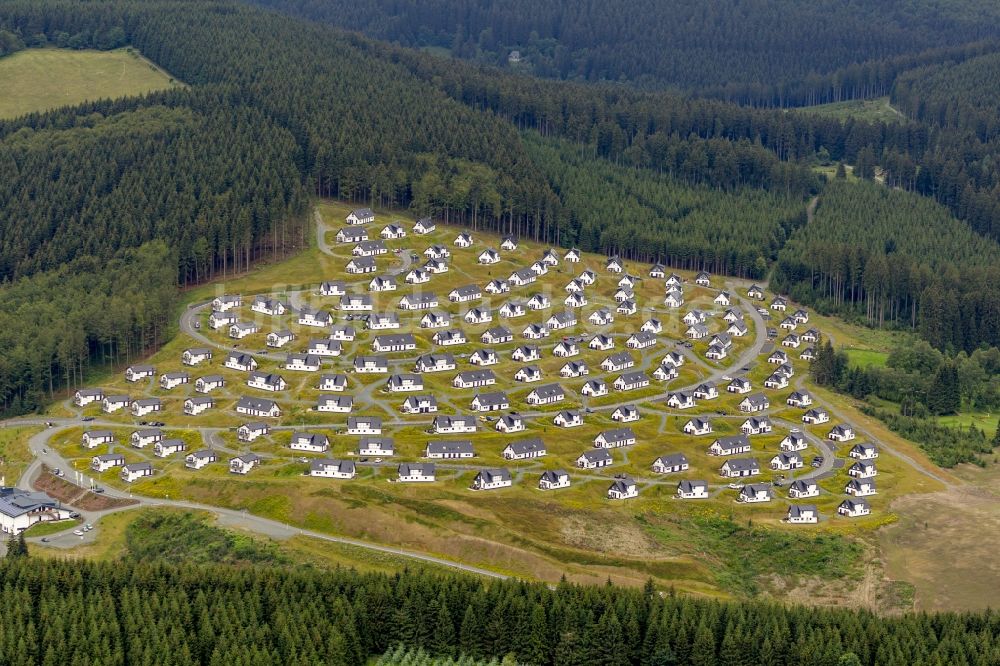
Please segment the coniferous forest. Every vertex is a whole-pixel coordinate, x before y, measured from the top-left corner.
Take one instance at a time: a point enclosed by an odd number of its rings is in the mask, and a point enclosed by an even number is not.
[[[925,614],[886,618],[855,610],[830,610],[757,603],[729,603],[661,595],[653,590],[559,584],[554,590],[545,585],[404,572],[393,576],[350,571],[287,571],[272,567],[200,567],[134,562],[39,561],[21,556],[0,565],[0,660],[9,664],[101,664],[105,666],[139,664],[282,666],[313,664],[359,665],[400,645],[437,655],[485,658],[508,656],[513,663],[571,665],[620,665],[735,666],[741,664],[836,666],[878,664],[888,666],[987,666],[1000,660],[998,619],[995,613]]]

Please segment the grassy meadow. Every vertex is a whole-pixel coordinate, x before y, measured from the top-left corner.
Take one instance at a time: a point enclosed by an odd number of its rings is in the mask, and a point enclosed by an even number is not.
[[[180,85],[171,76],[129,47],[110,51],[75,50],[44,48],[23,50],[0,59],[0,118],[9,118],[99,99],[135,96]]]

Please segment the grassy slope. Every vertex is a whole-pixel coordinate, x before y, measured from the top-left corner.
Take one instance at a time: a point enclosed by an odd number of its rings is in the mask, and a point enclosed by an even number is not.
[[[8,118],[96,99],[133,96],[178,85],[169,75],[131,49],[120,49],[106,52],[96,51],[75,51],[49,48],[23,50],[0,60],[0,118]]]
[[[893,518],[882,511],[867,522],[828,521],[817,527],[789,532],[779,526],[785,501],[754,507],[736,505],[731,490],[712,502],[693,504],[668,500],[672,486],[646,487],[638,500],[616,505],[600,499],[608,481],[582,479],[567,491],[545,496],[531,488],[538,468],[528,469],[516,488],[498,493],[475,494],[467,492],[472,473],[450,473],[432,487],[412,488],[386,483],[390,470],[365,470],[357,480],[348,484],[300,477],[302,466],[287,461],[286,434],[252,448],[286,458],[268,463],[250,478],[233,478],[220,466],[192,473],[179,460],[155,461],[162,473],[139,488],[146,494],[182,497],[239,508],[311,528],[425,551],[514,574],[553,581],[564,573],[576,581],[599,582],[609,577],[620,583],[638,585],[651,575],[658,583],[701,594],[729,596],[759,591],[781,594],[828,570],[828,562],[835,559],[858,561],[849,539]],[[218,285],[206,285],[185,294],[189,301],[200,301],[218,292],[273,292],[340,276],[348,247],[340,246],[335,259],[312,249],[291,260],[271,264]],[[667,415],[662,423],[655,415],[633,424],[641,441],[628,453],[630,462],[613,466],[604,476],[625,470],[648,479],[648,461],[666,450],[683,450],[693,462],[693,474],[713,479],[719,461],[703,455],[708,440],[686,438],[678,432],[686,417]],[[501,443],[522,436],[542,435],[551,452],[543,467],[569,466],[586,438],[613,424],[602,417],[573,432],[537,426],[520,436],[477,435],[478,462],[497,462]],[[908,466],[888,458],[881,463],[881,506],[901,492],[936,490]],[[459,251],[453,271],[434,279],[434,290],[440,294],[457,285],[485,279],[481,269],[466,265],[476,253]],[[301,558],[342,559],[345,563],[376,562],[366,553],[301,539]],[[178,354],[191,343],[180,335],[152,358],[159,372],[176,369]],[[76,430],[55,444],[84,468],[93,452],[81,452]],[[823,598],[823,603],[843,603],[856,583],[854,574],[844,575]],[[418,249],[435,242],[449,245],[456,229],[443,227],[432,237],[389,243]],[[411,456],[427,437],[414,429],[394,433],[401,452]],[[844,483],[843,472],[823,484],[832,493],[820,498],[821,511],[830,516]],[[886,339],[841,325],[837,337],[881,347]],[[348,207],[329,201],[320,206],[324,217],[337,228]],[[755,453],[766,460],[773,454],[779,435],[755,439]],[[793,568],[767,555],[776,548],[802,550]],[[234,426],[238,420],[219,410],[191,421]],[[380,223],[397,218],[409,223],[413,217],[397,211],[380,211]],[[332,455],[344,455],[354,442],[334,437]],[[541,248],[526,242],[518,260],[541,253]],[[166,421],[175,422],[171,393],[153,392],[168,399]],[[430,390],[447,394],[446,381],[428,380]],[[718,422],[718,433],[732,432],[739,421]],[[679,383],[691,382],[699,375],[687,365]],[[478,233],[476,247],[495,245],[497,240]],[[735,399],[727,396],[715,405],[732,413]],[[125,389],[119,374],[104,385],[111,390]],[[239,447],[231,433],[220,434],[227,447]],[[641,291],[662,291],[658,281],[648,281]],[[123,416],[120,436],[127,436],[132,419]],[[755,368],[750,377],[759,383],[767,369]],[[256,350],[263,342],[248,339],[242,347]],[[125,447],[126,458],[139,459],[142,454]],[[292,422],[315,417],[299,411]],[[498,375],[511,372],[506,362],[498,368]],[[552,278],[564,282],[568,276],[558,271]],[[542,366],[549,372],[553,359],[545,358]],[[287,378],[300,382],[299,375],[285,373]],[[114,485],[113,473],[101,481]],[[399,562],[386,562],[386,568],[398,568]],[[538,317],[514,320],[521,325]],[[503,263],[493,273],[510,270]],[[847,417],[857,414],[848,406]]]
[[[852,119],[876,122],[899,122],[905,118],[895,109],[891,106],[888,96],[874,99],[866,100],[855,100],[804,107],[795,110],[794,113],[806,113],[833,117],[842,120]]]

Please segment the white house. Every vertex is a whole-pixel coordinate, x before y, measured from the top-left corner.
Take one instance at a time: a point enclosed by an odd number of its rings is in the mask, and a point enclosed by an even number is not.
[[[438,411],[438,404],[435,396],[427,394],[407,397],[402,404],[400,409],[404,413],[410,414],[423,413],[433,413]]]
[[[674,409],[687,409],[692,408],[696,405],[693,393],[685,391],[681,391],[679,392],[673,392],[669,393],[665,402],[666,405]]]
[[[564,254],[564,260],[571,263],[578,263],[581,259],[581,255],[580,251],[576,248],[572,248]]]
[[[423,379],[419,374],[409,373],[398,373],[390,376],[386,383],[386,389],[390,392],[407,392],[422,391],[424,387]]]
[[[283,391],[287,390],[287,382],[278,374],[255,371],[249,374],[247,382],[248,387],[274,392]]]
[[[271,316],[278,316],[283,315],[291,309],[287,304],[277,299],[267,298],[269,297],[259,295],[254,298],[251,308],[252,311]]]
[[[801,499],[818,496],[820,493],[818,485],[815,481],[809,480],[795,480],[790,484],[788,493],[790,498],[797,499]]]
[[[819,514],[816,505],[790,505],[786,514],[785,522],[792,524],[814,524],[818,522]]]
[[[626,372],[617,377],[613,384],[616,391],[626,391],[635,390],[650,386],[650,378],[642,372]]]
[[[831,440],[839,442],[844,442],[852,440],[856,437],[853,427],[848,424],[837,424],[829,432],[827,436]]]
[[[539,480],[539,489],[544,490],[552,490],[565,488],[570,486],[570,477],[563,469],[549,470],[543,472]]]
[[[811,395],[808,391],[800,390],[790,394],[786,401],[786,404],[793,407],[805,407],[810,405],[814,402]]]
[[[713,429],[710,421],[705,418],[695,417],[686,422],[683,427],[683,431],[685,434],[698,436],[712,433]]]
[[[449,353],[431,353],[419,356],[415,362],[414,371],[419,373],[430,372],[428,373],[454,370],[456,367],[456,362],[454,356]]]
[[[711,382],[708,382],[697,385],[692,392],[695,398],[705,400],[718,398],[719,394],[716,385]]]
[[[435,479],[435,467],[434,463],[401,463],[397,469],[397,482],[433,482]]]
[[[492,370],[486,369],[460,372],[454,378],[452,384],[455,388],[476,388],[484,386],[492,385],[496,383],[496,377]]]
[[[847,498],[838,507],[837,511],[839,515],[847,517],[861,517],[871,514],[871,507],[867,500],[860,498]]]
[[[185,457],[185,468],[198,470],[218,460],[217,454],[212,449],[204,449],[190,453]]]
[[[599,433],[592,442],[596,448],[615,448],[634,445],[637,439],[635,434],[631,427],[624,427],[606,430]]]
[[[155,369],[152,365],[136,365],[134,366],[129,366],[125,372],[125,380],[131,382],[136,382],[154,377]]]
[[[705,499],[709,497],[708,490],[708,486],[707,482],[700,480],[683,480],[678,483],[676,491],[676,497],[680,499]]]
[[[738,494],[737,501],[744,503],[759,503],[772,501],[773,493],[771,486],[767,484],[759,484],[751,483],[743,486]]]
[[[505,459],[512,460],[522,460],[542,457],[546,455],[546,447],[539,437],[512,442],[503,449],[502,454]]]
[[[755,458],[745,458],[743,459],[731,459],[726,461],[720,468],[720,474],[725,477],[736,478],[751,476],[756,475],[760,473],[760,464]]]
[[[395,277],[385,276],[376,276],[368,283],[369,291],[374,292],[379,292],[394,291],[398,289]]]
[[[750,452],[751,448],[750,442],[746,435],[740,434],[741,435],[728,436],[717,438],[710,446],[708,450],[708,455],[719,456],[730,456]]]
[[[515,381],[529,383],[540,381],[542,378],[542,373],[540,368],[535,365],[529,365],[518,369],[514,376]]]
[[[339,309],[343,311],[354,312],[369,312],[373,310],[373,302],[371,296],[366,294],[346,294],[339,300]]]
[[[663,474],[680,472],[689,469],[689,464],[685,455],[681,453],[674,453],[657,457],[652,464],[652,471],[657,474]]]
[[[497,411],[505,409],[509,409],[510,405],[509,399],[505,392],[490,392],[486,393],[477,393],[472,400],[470,404],[472,409],[479,411]]]
[[[747,435],[753,435],[770,433],[773,428],[770,418],[765,415],[760,417],[751,417],[745,420],[740,426],[741,432]]]
[[[348,380],[346,375],[338,373],[339,374],[325,374],[321,376],[318,389],[322,391],[334,391],[341,392],[347,389]]]
[[[620,500],[633,498],[638,496],[638,488],[636,482],[631,476],[626,475],[622,475],[615,478],[607,492],[608,498],[614,500]]]
[[[272,400],[246,397],[242,397],[238,401],[235,408],[236,412],[242,414],[250,416],[276,418],[281,417],[281,411],[278,405]]]
[[[240,442],[252,442],[260,437],[268,435],[270,431],[270,425],[260,422],[252,422],[241,425],[237,430],[237,436]]]
[[[281,329],[283,330],[269,332],[265,338],[265,346],[273,348],[279,348],[283,347],[296,338],[295,336],[289,329]]]
[[[481,324],[491,322],[493,319],[491,312],[488,308],[478,307],[468,310],[464,317],[465,322],[469,324]]]
[[[437,331],[432,337],[432,342],[439,346],[453,346],[467,343],[467,339],[463,330],[459,328],[450,329]]]
[[[257,334],[260,330],[259,326],[253,322],[236,322],[229,327],[229,337],[233,339],[242,339],[250,335]]]
[[[347,434],[352,435],[378,435],[382,434],[382,420],[380,417],[350,416],[347,421]]]
[[[215,402],[213,398],[209,397],[191,397],[184,400],[182,409],[184,414],[190,416],[195,416],[215,407]]]
[[[653,333],[645,331],[640,331],[629,336],[629,337],[626,341],[626,348],[639,350],[648,348],[653,346],[657,343],[657,338]]]
[[[769,400],[764,394],[758,393],[756,394],[750,395],[743,399],[738,405],[739,410],[743,412],[753,413],[763,411],[770,407]]]
[[[602,308],[592,313],[588,318],[588,322],[597,326],[603,326],[614,322],[614,314],[606,308]]]
[[[356,453],[360,456],[390,457],[395,455],[394,439],[385,437],[362,437],[359,441]]]
[[[463,415],[439,415],[434,417],[432,424],[432,429],[435,434],[443,434],[472,433],[476,432],[476,417]]]
[[[211,349],[206,347],[200,347],[198,348],[191,348],[185,349],[181,356],[182,363],[189,366],[193,366],[212,359],[213,353]]]
[[[390,240],[400,239],[406,237],[407,232],[403,227],[397,224],[393,223],[387,225],[381,230],[380,235],[383,239]]]
[[[131,400],[129,396],[121,395],[109,396],[104,397],[102,400],[102,411],[106,413],[112,413],[131,405]]]
[[[557,383],[538,387],[531,391],[526,397],[526,402],[531,405],[543,405],[550,404],[564,400],[566,395],[564,389]]]
[[[588,348],[596,350],[608,350],[614,347],[614,341],[610,336],[602,334],[596,334],[588,344]]]
[[[284,366],[286,370],[294,371],[317,372],[320,368],[321,362],[319,357],[312,354],[305,354],[294,353],[286,355]]]
[[[479,471],[473,481],[471,488],[474,490],[486,490],[503,488],[512,486],[512,478],[509,470],[502,468],[490,468]]]
[[[347,480],[352,479],[356,476],[356,466],[354,461],[334,459],[315,459],[310,462],[309,475],[313,477],[330,478]]]
[[[479,254],[477,260],[479,264],[486,265],[494,264],[499,262],[501,258],[498,252],[492,248],[488,248]]]
[[[829,421],[830,419],[829,413],[823,408],[813,408],[805,412],[802,417],[802,422],[813,425],[825,423]]]
[[[569,361],[560,368],[560,376],[566,378],[573,378],[588,375],[589,371],[587,364],[581,361]]]
[[[103,444],[113,444],[115,441],[115,436],[113,432],[109,430],[90,430],[84,432],[81,437],[81,444],[86,448],[91,449]]]
[[[581,426],[583,425],[584,421],[582,413],[576,410],[562,410],[553,417],[553,424],[565,428],[569,428]]]
[[[524,421],[519,414],[508,414],[503,416],[496,420],[495,428],[498,432],[511,433],[523,431],[526,429]]]
[[[874,479],[870,478],[865,479],[851,478],[845,487],[845,493],[851,495],[858,497],[874,495],[877,491]]]
[[[503,236],[500,246],[502,250],[511,252],[517,250],[518,242],[516,238],[510,235]]]
[[[145,399],[137,399],[131,403],[131,412],[133,416],[138,417],[144,416],[151,413],[162,411],[162,401],[158,398],[147,398]]]
[[[600,397],[609,394],[609,389],[606,383],[600,379],[594,379],[586,382],[581,389],[581,394],[590,397]]]
[[[795,452],[781,452],[770,459],[770,465],[771,469],[785,471],[802,468],[803,462],[801,455]]]
[[[346,286],[344,281],[325,281],[320,284],[319,293],[323,296],[342,296],[346,294]]]
[[[429,217],[425,217],[418,220],[414,225],[412,229],[415,234],[422,235],[428,234],[436,230],[436,225]]]
[[[640,414],[637,408],[633,405],[622,405],[614,409],[611,415],[612,420],[624,423],[638,421],[640,417]]]
[[[163,439],[153,445],[153,454],[157,457],[163,458],[181,452],[186,451],[187,447],[186,443],[180,439]]]
[[[229,462],[229,468],[231,473],[245,475],[260,465],[261,459],[257,454],[250,453],[232,458]]]
[[[152,464],[145,462],[124,464],[120,473],[121,480],[127,483],[132,483],[140,479],[148,476],[152,476],[153,472]]]
[[[133,431],[130,435],[130,446],[141,449],[160,441],[164,438],[162,431],[155,428]]]
[[[329,441],[326,435],[320,433],[296,432],[292,434],[289,446],[292,450],[319,453],[323,453],[329,449]]]
[[[595,469],[605,467],[611,465],[613,461],[611,454],[607,449],[594,449],[583,452],[575,461],[577,467],[585,469]]]
[[[879,452],[876,446],[871,443],[858,443],[852,447],[848,454],[851,457],[860,460],[873,460],[879,457]]]
[[[349,225],[360,225],[372,223],[375,219],[375,213],[369,208],[360,208],[351,211],[346,218],[346,223]]]
[[[801,431],[797,429],[791,429],[788,434],[779,443],[779,449],[783,451],[790,451],[788,452],[805,450],[808,446],[807,441]]]
[[[353,396],[345,395],[321,394],[317,400],[316,411],[330,413],[350,413],[353,408]]]
[[[238,307],[242,306],[242,300],[241,295],[231,295],[223,294],[212,300],[212,310],[220,312],[225,312]]]

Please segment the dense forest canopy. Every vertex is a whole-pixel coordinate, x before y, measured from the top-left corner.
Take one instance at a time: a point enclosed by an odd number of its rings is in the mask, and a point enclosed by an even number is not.
[[[878,665],[891,666],[986,666],[1000,661],[1000,621],[995,613],[923,614],[884,618],[860,610],[830,610],[756,603],[729,603],[661,595],[654,590],[560,584],[555,589],[539,584],[404,572],[392,576],[351,571],[285,571],[275,567],[196,567],[147,562],[38,561],[22,557],[0,565],[0,661],[17,665],[52,664],[245,664],[254,666],[324,664],[358,666],[400,644],[442,656],[501,657],[537,665],[619,665],[736,666],[740,664]]]
[[[864,0],[846,3],[835,0],[717,0],[709,3],[674,0],[377,0],[361,3],[338,0],[251,0],[257,4],[328,23],[407,46],[445,49],[453,56],[516,69],[544,77],[586,81],[626,81],[646,87],[669,87],[740,101],[771,105],[794,105],[886,94],[897,69],[940,56],[941,51],[1000,36],[1000,8],[988,0],[964,0],[943,6],[928,0],[907,3]],[[517,50],[521,58],[511,62],[510,53]]]
[[[573,245],[647,262],[660,262],[671,267],[728,274],[759,279],[764,277],[770,264],[792,230],[806,221],[803,199],[750,188],[730,192],[703,185],[693,185],[667,173],[656,173],[647,169],[618,167],[569,142],[542,138],[531,132],[524,137],[534,160],[547,175],[570,218],[561,239],[564,245]],[[699,157],[678,152],[678,162],[671,165],[668,172],[690,176],[689,162]],[[732,150],[735,144],[717,140],[719,150]],[[721,158],[711,160],[718,170],[726,169]]]
[[[772,279],[772,287],[821,309],[846,315],[857,314],[873,325],[893,324],[914,327],[931,343],[940,348],[972,350],[981,345],[1000,346],[1000,294],[993,286],[1000,277],[1000,244],[980,236],[950,216],[944,207],[912,194],[869,183],[854,184],[841,180],[826,186],[813,222],[797,229],[779,254]]]

